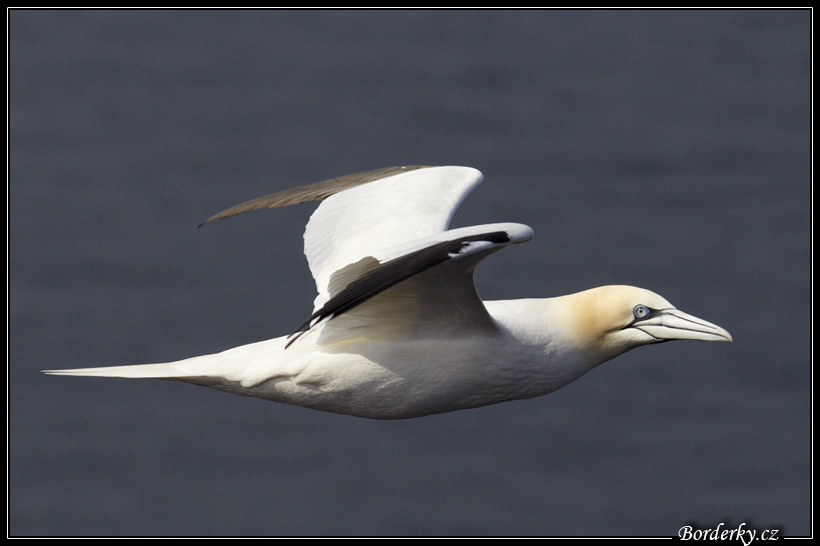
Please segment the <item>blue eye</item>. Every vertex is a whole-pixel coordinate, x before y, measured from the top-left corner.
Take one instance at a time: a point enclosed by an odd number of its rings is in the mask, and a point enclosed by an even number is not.
[[[635,306],[633,310],[633,314],[636,319],[644,319],[650,314],[650,310],[647,306],[638,304],[640,305]]]

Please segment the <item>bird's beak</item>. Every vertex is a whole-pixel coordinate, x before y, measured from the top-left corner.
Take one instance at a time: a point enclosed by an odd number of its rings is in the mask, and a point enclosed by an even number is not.
[[[732,341],[732,336],[724,329],[716,325],[673,308],[657,311],[644,320],[636,321],[633,326],[659,340],[670,340],[683,339],[709,341]]]

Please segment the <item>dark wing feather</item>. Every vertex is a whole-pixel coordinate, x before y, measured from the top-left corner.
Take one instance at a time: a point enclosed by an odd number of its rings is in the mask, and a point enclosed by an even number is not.
[[[508,233],[503,230],[467,236],[452,240],[437,243],[386,262],[353,281],[329,300],[298,328],[292,334],[286,348],[312,327],[320,322],[331,319],[351,310],[391,287],[405,280],[444,262],[460,258],[473,253],[467,250],[470,243],[479,242],[489,242],[492,246],[479,250],[481,261],[488,253],[498,251],[512,242]]]
[[[419,165],[409,166],[391,167],[347,175],[340,177],[277,192],[241,203],[212,216],[200,224],[198,228],[211,221],[236,215],[257,209],[283,207],[313,201],[321,201],[334,194],[350,188],[397,174],[427,167]]]

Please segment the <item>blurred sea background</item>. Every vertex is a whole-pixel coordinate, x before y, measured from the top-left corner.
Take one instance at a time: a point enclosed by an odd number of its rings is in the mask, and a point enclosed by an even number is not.
[[[180,10],[13,10],[8,10],[9,46],[9,520],[9,535],[305,535],[676,536],[681,526],[778,529],[781,535],[804,536],[812,532],[811,505],[811,14],[809,10],[534,10]],[[679,308],[729,329],[735,343],[670,343],[633,350],[547,397],[404,421],[373,421],[313,411],[171,382],[44,376],[41,369],[166,362],[288,334],[309,315],[315,290],[300,247],[311,205],[251,213],[194,229],[208,216],[251,197],[348,173],[402,164],[452,164],[478,167],[487,179],[459,209],[452,226],[508,221],[530,224],[537,236],[486,261],[476,275],[484,299],[551,297],[606,284],[631,284],[659,292]]]

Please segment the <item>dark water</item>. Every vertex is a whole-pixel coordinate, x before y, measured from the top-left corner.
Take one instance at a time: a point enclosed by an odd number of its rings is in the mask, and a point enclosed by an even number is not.
[[[19,535],[675,535],[682,526],[747,525],[805,536],[810,528],[810,339],[811,297],[810,11],[582,11],[335,12],[321,11],[10,11],[9,318],[9,534]],[[380,422],[326,414],[169,382],[47,377],[39,369],[169,361],[282,335],[305,320],[314,291],[301,251],[301,233],[311,206],[250,214],[194,229],[201,220],[228,206],[271,191],[365,169],[415,163],[475,165],[488,179],[459,210],[453,225],[517,220],[536,229],[535,240],[497,255],[482,266],[477,283],[486,298],[545,297],[618,282],[656,290],[682,309],[728,328],[734,344],[674,343],[634,350],[548,397],[408,421]]]

